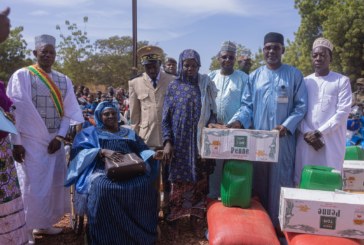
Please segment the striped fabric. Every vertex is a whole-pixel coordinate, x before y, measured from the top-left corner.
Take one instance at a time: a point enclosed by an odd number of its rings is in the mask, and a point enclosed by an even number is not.
[[[120,245],[147,244],[155,244],[157,239],[157,233],[158,211],[157,207],[158,193],[155,187],[155,182],[158,175],[158,161],[150,160],[146,162],[151,166],[151,172],[142,176],[136,177],[128,181],[122,182],[112,182],[104,173],[92,180],[87,203],[88,233],[89,231],[90,244],[105,245],[115,244]],[[122,138],[117,134],[111,134],[105,131],[97,130],[99,141],[101,148],[114,150],[124,153],[134,152],[138,154],[148,149],[140,137],[137,136],[136,141]],[[104,163],[98,159],[95,172],[104,171]]]
[[[155,188],[152,183],[151,178],[146,176],[138,177],[126,182],[112,182],[104,175],[95,179],[92,185],[88,201],[88,213],[89,233],[91,240],[90,244],[116,244],[120,245],[145,244],[155,244],[157,237],[157,223],[158,219],[157,212],[157,193]]]
[[[59,115],[54,105],[53,100],[50,100],[50,91],[38,76],[31,76],[31,87],[32,101],[44,122],[47,128],[50,133],[58,132],[62,118]],[[62,93],[62,97],[64,98],[68,91],[67,84],[67,80],[66,76],[52,69],[51,76],[53,81]]]
[[[0,207],[0,244],[5,244],[9,245],[16,244],[28,244],[28,239],[25,218],[23,204],[21,197],[17,198],[5,203],[2,203]]]
[[[64,111],[63,104],[63,100],[61,92],[54,82],[52,80],[45,71],[44,71],[37,65],[32,65],[27,67],[30,72],[35,75],[37,75],[47,88],[48,88],[55,107],[60,117],[63,117]]]

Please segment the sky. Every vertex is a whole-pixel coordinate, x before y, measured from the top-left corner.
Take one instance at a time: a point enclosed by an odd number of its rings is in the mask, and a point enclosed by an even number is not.
[[[167,55],[173,57],[177,60],[180,53],[185,49],[195,49],[201,56],[201,73],[207,73],[213,56],[217,54],[222,43],[228,40],[242,45],[251,50],[254,55],[263,45],[264,34],[272,31],[282,33],[286,39],[293,40],[300,24],[300,16],[294,6],[294,0],[146,0],[138,0],[137,24],[138,28],[137,37],[139,41],[147,41],[152,45],[156,45],[162,48]],[[53,35],[59,40],[60,31],[56,29],[56,25],[60,25],[61,29],[65,30],[65,20],[76,23],[80,30],[86,30],[92,43],[99,39],[106,39],[112,36],[132,36],[132,0],[0,0],[0,8],[11,7],[10,19],[12,27],[24,26],[23,37],[27,41],[29,50],[34,48],[34,37],[43,34]],[[88,22],[85,26],[83,20],[84,15],[88,17]]]

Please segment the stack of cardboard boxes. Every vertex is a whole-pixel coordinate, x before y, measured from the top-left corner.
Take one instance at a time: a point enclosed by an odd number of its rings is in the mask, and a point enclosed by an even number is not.
[[[304,233],[333,236],[344,237],[359,239],[364,239],[364,161],[358,160],[346,160],[343,166],[343,191],[331,191],[311,190],[291,188],[281,188],[280,213],[280,221],[282,230],[290,232]]]

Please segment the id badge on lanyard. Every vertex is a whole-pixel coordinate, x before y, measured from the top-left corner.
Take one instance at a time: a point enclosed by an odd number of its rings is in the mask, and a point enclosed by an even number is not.
[[[283,103],[287,104],[288,102],[288,96],[287,87],[285,85],[281,85],[278,89],[277,103],[283,104]]]

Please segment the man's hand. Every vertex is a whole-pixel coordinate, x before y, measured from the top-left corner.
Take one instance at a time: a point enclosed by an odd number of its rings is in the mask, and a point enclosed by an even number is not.
[[[304,134],[304,140],[310,145],[317,151],[323,147],[324,146],[324,142],[321,139],[321,133],[318,131],[312,131]]]
[[[308,144],[312,143],[310,142],[314,140],[317,138],[313,135],[315,134],[313,132],[315,131],[310,131],[312,132],[308,132],[304,134],[304,139]]]
[[[227,129],[227,126],[225,125],[214,123],[209,123],[208,126],[208,128],[214,128],[223,129]]]
[[[52,139],[48,146],[48,153],[51,154],[52,154],[59,150],[62,144],[61,144],[62,142],[58,139],[56,138],[58,137],[56,137]]]
[[[232,123],[226,125],[227,128],[233,128],[240,129],[244,128],[238,120],[235,120],[237,121],[233,121]]]
[[[12,152],[14,160],[17,162],[22,163],[24,162],[25,154],[25,148],[21,145],[14,145],[13,148]]]
[[[274,129],[279,131],[279,137],[282,137],[287,136],[288,132],[287,128],[285,126],[281,125],[277,125]]]
[[[167,141],[164,147],[163,152],[163,159],[166,163],[170,163],[172,159],[173,155],[173,147],[171,143],[172,142]]]

